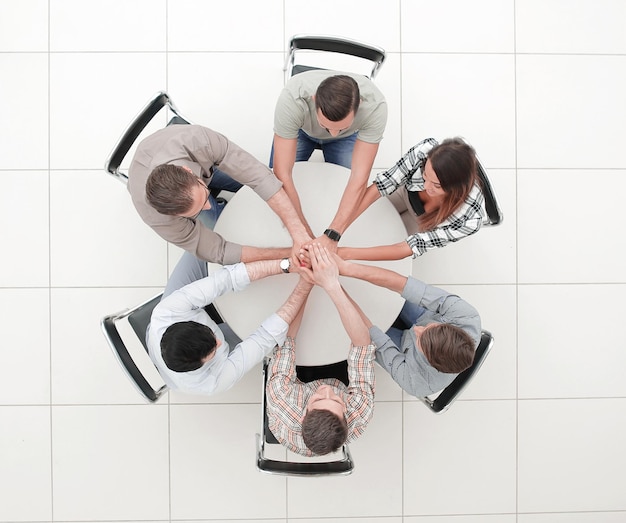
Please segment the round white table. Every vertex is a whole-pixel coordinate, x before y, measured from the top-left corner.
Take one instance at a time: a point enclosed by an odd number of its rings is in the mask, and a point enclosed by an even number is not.
[[[307,301],[302,323],[296,338],[296,361],[298,365],[320,365],[345,360],[351,345],[334,304],[322,288],[314,287]],[[215,231],[232,242],[263,247],[283,247],[292,245],[291,237],[281,221],[264,201],[245,185],[232,198],[217,221]],[[284,303],[296,284],[298,276],[294,274],[281,274],[253,282],[242,292],[225,294],[216,300],[215,305],[220,314],[238,336],[244,338],[256,330],[261,323]],[[334,164],[314,162],[297,162],[293,170],[294,182],[300,197],[303,211],[315,235],[321,235],[334,217],[350,173],[348,169]],[[406,239],[407,233],[399,215],[387,198],[381,198],[363,213],[345,232],[338,246],[362,247],[396,243]],[[396,293],[357,279],[339,277],[347,292],[375,325],[386,331],[396,318],[405,300]],[[358,263],[375,264],[407,275],[411,273],[411,257],[402,260]]]

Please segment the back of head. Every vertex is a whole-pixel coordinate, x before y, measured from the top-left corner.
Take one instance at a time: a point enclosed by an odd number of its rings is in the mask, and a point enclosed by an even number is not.
[[[474,148],[459,138],[449,138],[432,148],[427,156],[445,194],[443,200],[437,209],[418,218],[421,230],[431,230],[448,218],[468,197],[474,185],[478,182],[477,169],[477,161]]]
[[[149,204],[161,214],[173,216],[178,215],[182,215],[187,212],[193,204],[191,189],[198,183],[198,179],[194,174],[179,166],[166,164],[162,164],[153,169],[146,182],[146,198]]]
[[[329,120],[335,122],[345,119],[352,111],[357,112],[360,102],[360,92],[357,82],[349,76],[345,75],[335,75],[327,78],[320,83],[315,95],[315,107]]]
[[[340,418],[328,410],[322,409],[315,409],[307,412],[302,422],[302,433],[305,444],[315,455],[324,455],[338,450],[347,440],[348,432],[347,421],[342,417]]]
[[[210,355],[215,351],[217,343],[214,333],[208,326],[192,321],[174,323],[167,328],[160,343],[163,360],[169,369],[179,372],[186,372],[198,369],[203,365],[203,359]]]
[[[448,324],[439,324],[425,330],[420,337],[420,346],[425,356],[431,365],[440,372],[447,373],[459,373],[468,368],[472,365],[474,358],[475,351],[474,342],[470,336],[462,329],[456,326]]]

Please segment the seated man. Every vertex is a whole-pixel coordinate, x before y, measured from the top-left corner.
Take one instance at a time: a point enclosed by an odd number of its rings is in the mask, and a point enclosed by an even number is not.
[[[338,164],[351,169],[351,175],[345,189],[337,212],[325,233],[317,238],[318,242],[335,252],[337,243],[353,217],[364,195],[371,170],[387,122],[387,106],[384,96],[371,80],[361,75],[323,70],[312,70],[295,75],[287,83],[280,95],[275,108],[274,125],[274,138],[270,166],[284,187],[309,235],[315,236],[304,216],[292,176],[294,161],[307,161],[316,147],[321,148],[327,162]]]
[[[279,442],[294,452],[305,455],[324,455],[337,450],[347,441],[352,441],[362,434],[373,414],[374,402],[374,376],[373,363],[375,346],[371,344],[368,329],[371,324],[359,308],[348,296],[339,283],[337,266],[327,250],[314,243],[311,248],[312,274],[308,269],[304,269],[308,276],[326,291],[336,307],[352,343],[347,364],[348,384],[334,378],[323,378],[305,383],[296,377],[295,352],[295,336],[299,328],[304,306],[289,327],[286,342],[280,347],[275,348],[270,365],[270,373],[267,385],[267,410],[269,427]]]
[[[269,169],[224,136],[205,127],[197,125],[171,125],[150,135],[139,143],[129,169],[128,188],[135,206],[142,219],[164,239],[180,247],[201,259],[222,264],[281,258],[290,254],[291,249],[273,249],[239,245],[225,240],[197,220],[202,211],[211,209],[209,187],[215,186],[229,190],[235,190],[243,184],[250,186],[272,209],[281,219],[293,239],[294,249],[310,239],[281,183]]]
[[[299,282],[285,304],[274,314],[264,321],[256,331],[243,341],[235,337],[229,329],[224,329],[232,335],[227,337],[203,308],[228,291],[240,291],[252,281],[271,275],[289,271],[291,265],[288,260],[267,260],[227,266],[207,276],[207,263],[185,252],[169,280],[162,299],[153,311],[147,333],[147,342],[149,353],[165,382],[170,388],[187,393],[209,395],[229,389],[247,372],[269,354],[276,344],[281,344],[285,339],[288,326],[293,320],[308,295],[310,284]]]
[[[481,321],[476,309],[457,296],[409,276],[403,276],[393,271],[374,266],[346,262],[337,255],[333,255],[342,275],[361,279],[399,293],[406,301],[396,322],[385,334],[377,326],[370,327],[371,340],[376,344],[376,360],[406,392],[417,397],[423,397],[439,391],[449,385],[459,373],[471,366],[481,337]]]

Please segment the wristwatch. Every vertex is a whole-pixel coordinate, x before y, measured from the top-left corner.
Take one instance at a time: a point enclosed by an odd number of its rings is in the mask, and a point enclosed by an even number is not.
[[[280,266],[281,270],[285,273],[289,273],[290,265],[290,260],[289,258],[285,258],[280,260]]]
[[[325,235],[332,240],[337,242],[341,239],[341,235],[338,231],[331,229],[327,229],[324,231],[324,235]]]

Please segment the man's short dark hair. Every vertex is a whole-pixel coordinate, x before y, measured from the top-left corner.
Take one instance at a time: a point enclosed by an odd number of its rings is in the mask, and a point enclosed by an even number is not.
[[[456,326],[448,324],[439,324],[425,330],[420,337],[419,343],[424,355],[432,366],[439,371],[445,373],[459,373],[468,368],[472,365],[475,353],[475,347],[474,342],[470,336],[462,329]]]
[[[353,110],[356,115],[360,102],[360,93],[358,84],[352,77],[345,75],[335,75],[327,78],[321,82],[317,89],[315,96],[315,103],[316,109],[321,111],[324,117],[331,121],[336,122],[345,119]]]
[[[192,190],[199,180],[196,176],[180,166],[166,164],[162,164],[154,168],[147,179],[146,186],[146,198],[149,204],[161,214],[173,216],[182,215],[188,212],[194,203],[192,195]]]
[[[302,433],[305,445],[316,455],[324,455],[338,450],[347,440],[348,432],[347,422],[343,416],[341,418],[328,410],[324,409],[315,409],[307,412],[302,422]]]
[[[163,335],[160,343],[163,360],[169,369],[179,372],[186,372],[196,370],[203,365],[203,359],[215,352],[217,343],[214,332],[207,326],[193,321],[186,321],[172,324],[168,327]]]

